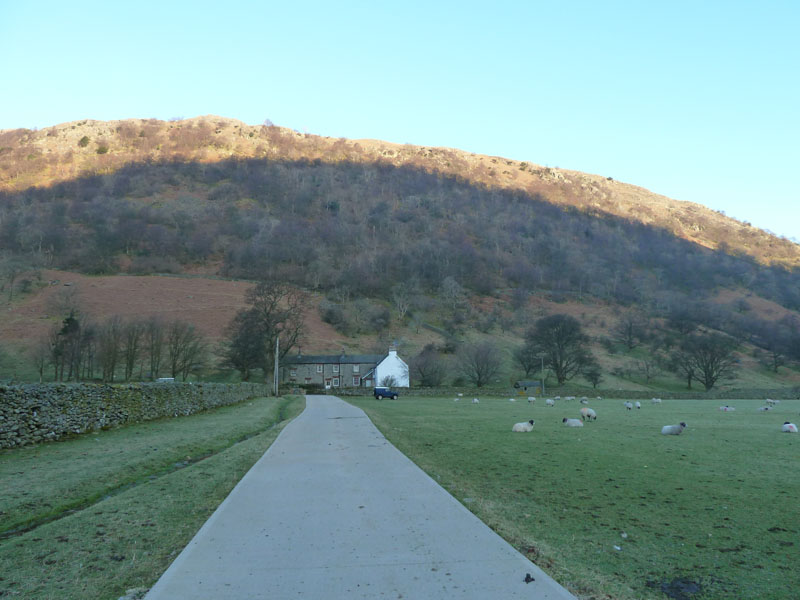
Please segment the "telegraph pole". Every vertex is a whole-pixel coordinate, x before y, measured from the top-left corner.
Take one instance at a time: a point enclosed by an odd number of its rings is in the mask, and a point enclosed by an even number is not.
[[[544,371],[543,360],[543,356],[541,356],[541,375],[542,391],[542,395],[545,395],[545,380]]]
[[[278,381],[279,377],[279,337],[276,337],[276,342],[274,358],[274,372],[273,376],[274,382],[274,395],[278,397],[279,385]]]

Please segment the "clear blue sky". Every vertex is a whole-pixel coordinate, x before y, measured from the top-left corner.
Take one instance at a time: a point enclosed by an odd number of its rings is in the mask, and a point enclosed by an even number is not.
[[[518,1],[369,1],[225,2],[145,0],[135,2],[0,0],[0,129],[44,127],[76,119],[169,118],[216,114],[258,125],[264,121],[320,135],[451,147],[610,176],[677,199],[697,202],[780,235],[800,238],[800,1]]]

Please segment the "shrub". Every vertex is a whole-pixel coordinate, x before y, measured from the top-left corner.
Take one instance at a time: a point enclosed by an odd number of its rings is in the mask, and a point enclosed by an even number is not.
[[[90,140],[88,136],[84,136],[78,141],[78,146],[82,148],[87,146],[89,144]]]
[[[97,148],[96,153],[101,155],[106,153],[109,151],[109,147],[104,144],[102,144]]]

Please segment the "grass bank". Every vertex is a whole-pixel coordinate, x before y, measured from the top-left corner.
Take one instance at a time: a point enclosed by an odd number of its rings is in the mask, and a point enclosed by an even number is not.
[[[47,599],[116,599],[131,588],[151,586],[250,467],[260,458],[289,420],[301,412],[304,403],[301,396],[275,399],[258,399],[183,418],[161,420],[85,435],[68,441],[0,452],[0,478],[3,482],[0,519],[5,533],[26,526],[34,528],[24,533],[0,540],[0,597]]]
[[[667,591],[674,598],[796,598],[799,587],[800,479],[797,477],[800,436],[779,433],[784,420],[797,421],[800,401],[786,399],[773,412],[758,413],[759,400],[728,402],[738,410],[725,414],[718,410],[720,402],[704,400],[666,400],[659,406],[646,403],[641,410],[626,411],[621,400],[591,401],[599,419],[581,428],[564,428],[561,418],[578,416],[578,401],[561,401],[553,408],[500,398],[481,398],[480,404],[445,398],[402,397],[400,401],[348,400],[364,409],[386,437],[480,518],[576,594],[584,598],[663,599]],[[661,426],[684,421],[689,425],[682,436],[661,436]],[[511,424],[533,418],[537,422],[531,434],[511,434]]]

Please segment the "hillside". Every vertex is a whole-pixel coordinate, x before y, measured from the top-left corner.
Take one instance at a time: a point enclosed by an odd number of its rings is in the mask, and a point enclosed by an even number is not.
[[[250,126],[216,116],[179,121],[131,120],[115,122],[80,121],[37,131],[20,130],[0,132],[0,290],[12,300],[0,331],[0,339],[15,347],[30,346],[64,317],[51,298],[69,288],[81,301],[81,312],[96,322],[114,316],[131,319],[155,314],[184,318],[216,344],[243,301],[246,282],[264,279],[293,285],[309,295],[307,351],[379,351],[394,341],[411,357],[431,343],[447,358],[465,344],[489,339],[504,348],[503,379],[519,377],[510,356],[536,318],[561,312],[575,316],[586,330],[608,386],[681,388],[680,377],[666,372],[669,357],[689,332],[720,332],[735,343],[746,374],[733,384],[742,387],[793,386],[799,381],[793,368],[800,353],[800,246],[694,204],[672,200],[613,179],[447,149],[317,137],[271,126]],[[620,340],[618,329],[627,318],[636,322],[637,340]]]
[[[214,115],[169,122],[137,119],[104,122],[88,120],[62,124],[36,131],[22,129],[0,131],[0,190],[20,191],[32,186],[47,186],[90,174],[110,174],[131,163],[174,161],[212,163],[225,159],[255,158],[287,161],[304,160],[336,165],[345,161],[373,165],[409,166],[457,178],[470,183],[540,195],[553,204],[603,216],[612,216],[660,228],[676,236],[712,249],[718,248],[752,257],[764,263],[800,267],[800,246],[696,204],[670,199],[637,186],[615,181],[611,175],[596,175],[536,165],[519,160],[468,153],[454,149],[392,144],[380,141],[336,139],[306,134],[274,126],[253,126]]]

